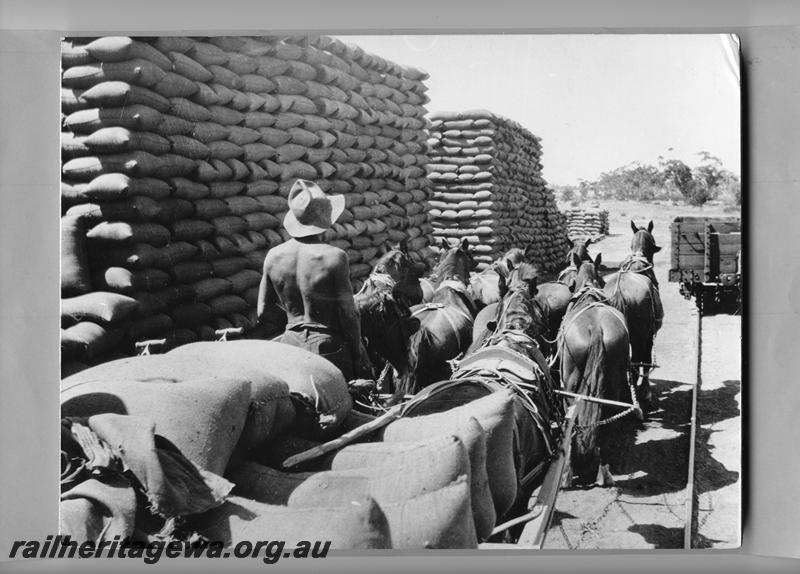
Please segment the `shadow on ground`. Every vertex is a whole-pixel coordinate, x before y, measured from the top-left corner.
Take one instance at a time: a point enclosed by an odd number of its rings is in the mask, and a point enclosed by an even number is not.
[[[607,443],[605,461],[610,464],[612,475],[632,475],[629,479],[617,479],[616,485],[621,494],[641,497],[652,496],[681,491],[686,485],[689,448],[689,424],[691,408],[691,387],[676,381],[650,379],[654,397],[654,407],[644,424],[631,418],[621,421],[612,438]],[[637,439],[643,434],[649,438],[637,444]]]
[[[552,517],[551,521],[550,528],[554,528],[560,526],[564,520],[571,520],[578,519],[578,517],[566,512],[555,510]]]
[[[645,497],[678,492],[686,487],[688,472],[690,425],[692,390],[690,386],[674,381],[651,379],[657,401],[645,424],[630,420],[621,421],[615,430],[613,437],[607,440],[604,458],[615,476],[630,476],[630,478],[617,478],[616,485],[622,495]],[[714,458],[708,441],[713,432],[698,426],[695,457],[696,468],[702,469],[702,479],[695,485],[698,493],[719,489],[738,481],[739,473],[728,470]],[[726,381],[722,387],[700,392],[698,399],[698,420],[704,425],[717,423],[739,416],[739,408],[735,398],[739,388],[739,381]],[[636,442],[647,436],[646,442]]]
[[[685,532],[683,528],[671,528],[656,524],[637,524],[629,527],[628,531],[635,533],[643,537],[646,542],[653,545],[654,549],[678,549],[684,547],[684,541]],[[713,548],[714,544],[721,542],[698,534],[695,534],[692,538],[691,544],[692,548],[701,549]]]
[[[715,431],[701,427],[697,428],[696,453],[695,463],[697,476],[695,487],[697,494],[718,490],[739,480],[739,472],[729,470],[712,455],[714,447],[709,445],[710,440]],[[701,390],[698,396],[698,420],[701,425],[716,424],[740,416],[740,409],[735,397],[740,391],[741,383],[737,380],[725,380],[721,386],[710,390]]]
[[[635,533],[641,536],[648,544],[652,544],[655,549],[671,549],[682,548],[684,545],[684,528],[672,528],[657,524],[636,524],[629,527],[628,531]]]

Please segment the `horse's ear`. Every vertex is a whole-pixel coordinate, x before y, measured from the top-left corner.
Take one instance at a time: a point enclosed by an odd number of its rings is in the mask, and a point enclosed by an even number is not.
[[[469,242],[468,238],[464,238],[462,241],[460,246],[461,250],[465,252],[469,252]]]
[[[588,247],[591,243],[593,238],[589,237],[585,240],[584,245],[586,247]]]
[[[599,269],[601,265],[602,259],[602,254],[600,253],[599,252],[597,256],[595,259],[594,263],[595,267]]]
[[[650,221],[647,228],[648,233],[652,233],[653,227],[654,229],[654,224],[652,220],[650,220]]]
[[[660,246],[654,246],[653,248],[653,252],[655,253],[661,251],[662,247]]]
[[[442,237],[441,240],[441,247],[444,252],[448,251],[450,247],[448,241],[445,239],[447,238]]]
[[[533,277],[530,281],[528,290],[531,298],[535,297],[538,291],[538,279],[537,277]]]
[[[632,219],[630,222],[631,228],[634,234],[638,233],[638,229],[636,225]]]
[[[407,238],[404,237],[399,243],[398,245],[398,249],[404,254],[408,254],[408,243]]]
[[[508,287],[506,279],[504,275],[498,273],[498,292],[501,299],[508,293]]]
[[[580,267],[580,257],[577,253],[572,252],[570,255],[572,265],[577,269]]]

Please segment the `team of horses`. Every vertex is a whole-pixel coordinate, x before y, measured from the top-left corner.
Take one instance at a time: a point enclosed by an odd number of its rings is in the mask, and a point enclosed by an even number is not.
[[[652,236],[653,224],[639,228],[632,222],[631,252],[612,275],[603,276],[601,254],[593,258],[588,253],[589,241],[575,243],[567,255],[567,266],[554,281],[539,282],[539,269],[527,261],[528,253],[514,248],[479,274],[467,240],[453,246],[443,239],[435,267],[426,274],[424,264],[414,258],[403,243],[385,252],[355,297],[361,314],[363,342],[388,405],[398,403],[432,384],[444,381],[511,387],[515,392],[515,450],[520,497],[514,511],[524,513],[527,499],[554,454],[568,405],[575,401],[569,484],[608,484],[612,477],[601,458],[621,426],[611,424],[634,413],[643,418],[653,403],[648,377],[653,367],[653,342],[664,318],[652,256],[660,250]]]

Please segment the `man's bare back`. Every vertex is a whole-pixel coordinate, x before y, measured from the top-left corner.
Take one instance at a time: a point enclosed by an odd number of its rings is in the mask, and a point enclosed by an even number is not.
[[[305,341],[297,341],[299,335],[289,332],[300,328],[310,328],[319,330],[324,325],[344,343],[343,355],[356,366],[359,361],[360,325],[354,303],[347,256],[343,250],[319,242],[317,237],[298,239],[292,239],[270,250],[265,259],[257,310],[260,320],[274,304],[285,310],[288,319],[287,332],[283,337],[288,342],[302,346]],[[349,366],[338,365],[345,371]]]
[[[343,296],[352,298],[352,292],[341,293],[342,287],[340,277],[343,265],[347,261],[345,253],[339,249],[322,243],[307,243],[293,239],[269,251],[265,260],[264,271],[273,287],[278,298],[278,304],[286,311],[289,324],[300,321],[317,322],[341,330],[336,304]]]

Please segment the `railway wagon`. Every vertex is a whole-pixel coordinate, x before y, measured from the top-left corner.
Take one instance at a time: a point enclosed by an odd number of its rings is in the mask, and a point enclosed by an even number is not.
[[[676,217],[671,226],[671,267],[669,271],[669,282],[679,282],[681,294],[688,299],[694,298],[699,311],[703,314],[716,310],[735,308],[740,309],[742,288],[741,223],[740,218],[708,217]]]

